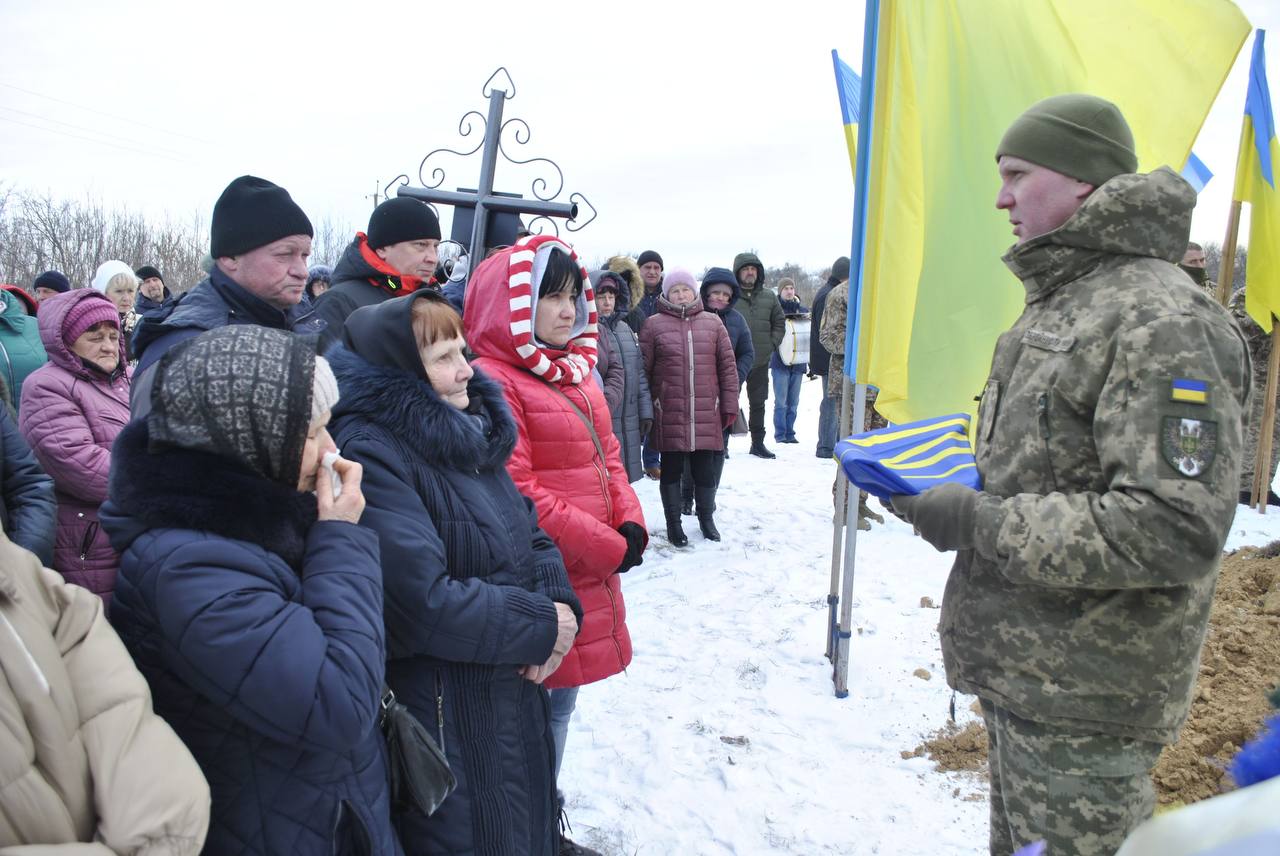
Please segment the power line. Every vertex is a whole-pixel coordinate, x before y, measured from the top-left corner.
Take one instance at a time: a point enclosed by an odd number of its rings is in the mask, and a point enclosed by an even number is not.
[[[26,111],[0,104],[0,109],[46,122],[116,140],[133,145],[146,147],[147,150],[178,156],[185,154],[180,151],[162,146],[155,146],[146,141],[127,137],[94,128],[63,121],[39,114]]]
[[[118,144],[105,140],[93,138],[69,132],[30,123],[0,115],[0,120],[65,136],[100,144],[142,155],[159,157],[178,163],[192,163],[188,160],[184,160],[160,153],[143,151],[135,148]]]
[[[212,141],[180,132],[158,127],[141,122],[134,118],[119,115],[104,111],[7,83],[0,82],[1,86],[37,97],[42,98],[115,119],[143,128],[184,138],[207,145],[213,145]]]

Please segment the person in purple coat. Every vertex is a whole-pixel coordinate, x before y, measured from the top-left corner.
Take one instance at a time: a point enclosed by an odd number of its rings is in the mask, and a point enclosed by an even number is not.
[[[47,299],[40,308],[39,331],[50,361],[27,377],[22,389],[19,426],[45,472],[54,479],[58,511],[52,567],[70,582],[88,588],[109,604],[119,565],[119,557],[99,525],[98,508],[106,497],[113,441],[129,420],[130,375],[117,307],[104,295],[92,289],[75,289]]]
[[[691,464],[700,529],[707,540],[721,540],[714,522],[717,453],[724,449],[723,430],[732,424],[738,409],[738,377],[732,345],[724,324],[713,313],[705,312],[692,273],[677,267],[667,271],[655,314],[647,320],[640,334],[640,346],[654,404],[654,421],[650,436],[653,447],[661,453],[660,489],[669,539],[675,547],[688,544],[680,519],[680,481],[686,458]]]

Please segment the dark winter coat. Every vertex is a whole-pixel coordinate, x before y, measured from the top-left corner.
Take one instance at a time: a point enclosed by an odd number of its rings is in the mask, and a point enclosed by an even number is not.
[[[624,381],[622,398],[616,407],[610,402],[614,433],[619,443],[621,459],[630,481],[634,483],[644,475],[641,453],[641,422],[653,419],[653,406],[647,377],[644,371],[638,338],[627,321],[630,298],[630,287],[624,276],[609,272],[619,289],[614,314],[600,318],[600,340],[608,346],[611,358],[621,364]]]
[[[520,495],[504,467],[516,441],[516,429],[499,387],[478,371],[468,384],[470,404],[466,412],[441,399],[427,381],[401,368],[374,364],[340,344],[328,353],[342,392],[331,431],[344,456],[363,464],[363,488],[368,504],[362,523],[379,534],[384,573],[389,685],[423,722],[443,731],[443,743],[460,786],[430,819],[412,812],[397,821],[408,854],[443,853],[548,854],[555,853],[554,747],[549,728],[546,690],[518,675],[518,666],[543,663],[551,655],[557,632],[556,601],[581,612],[558,550],[538,525],[533,503]],[[379,335],[393,314],[379,312],[375,323],[347,330],[348,343],[359,348],[365,335]],[[405,339],[413,339],[406,305],[402,312]],[[437,703],[443,703],[443,726],[437,720]],[[368,319],[367,309],[349,320]]]
[[[616,351],[618,347],[615,337],[607,337],[601,334],[597,351],[597,361],[595,372],[599,384],[604,395],[611,414],[620,407],[625,391],[625,376],[620,354]]]
[[[753,368],[767,365],[773,352],[781,343],[785,330],[785,318],[776,294],[764,286],[764,268],[755,253],[740,253],[735,257],[733,271],[736,278],[743,268],[749,266],[757,267],[757,278],[754,289],[748,290],[743,289],[736,307],[746,320],[752,336],[754,351]]]
[[[57,502],[57,526],[52,567],[68,580],[100,595],[109,603],[120,560],[99,524],[99,506],[106,498],[113,442],[129,420],[130,371],[126,365],[125,340],[120,338],[120,366],[109,376],[87,365],[63,342],[62,327],[68,310],[84,300],[108,300],[92,289],[79,289],[45,300],[39,317],[40,333],[50,361],[31,375],[24,386],[19,425],[44,471],[54,479]]]
[[[828,295],[838,282],[829,279],[815,294],[811,310],[809,369],[813,374],[821,375],[824,379],[828,374],[830,366],[831,353],[821,342],[819,333]]]
[[[148,297],[139,291],[136,298],[134,309],[138,316],[141,316],[163,310],[167,310],[171,307],[175,300],[167,286],[164,286],[162,301],[156,301]]]
[[[20,299],[9,292],[0,290],[0,368],[8,393],[7,403],[18,412],[24,382],[31,373],[46,363],[47,355],[41,340],[37,316],[28,315]]]
[[[468,283],[465,323],[468,343],[479,356],[473,364],[500,384],[517,426],[517,440],[507,467],[518,489],[535,502],[540,524],[561,551],[574,590],[580,599],[585,617],[576,641],[558,670],[546,682],[549,687],[577,686],[601,680],[626,669],[632,654],[620,577],[616,572],[626,554],[628,544],[617,528],[628,521],[646,529],[642,509],[623,467],[602,392],[593,382],[547,381],[532,371],[519,353],[512,327],[513,311],[528,312],[528,307],[511,308],[522,288],[520,273],[527,273],[508,248],[479,264]],[[590,422],[591,431],[569,404],[570,400]],[[553,240],[533,237],[532,243]]]
[[[654,424],[649,436],[652,446],[659,451],[724,450],[723,431],[738,411],[738,380],[732,347],[726,328],[713,313],[704,312],[700,299],[681,307],[664,300],[659,300],[659,312],[646,322],[640,338],[640,345],[654,401]]]
[[[700,293],[705,308],[707,293],[710,285],[721,283],[731,286],[732,294],[727,307],[722,310],[710,310],[719,316],[727,330],[732,344],[735,358],[739,385],[744,384],[754,363],[754,347],[750,331],[745,318],[735,309],[741,290],[734,275],[725,268],[712,267],[705,273]]]
[[[13,543],[34,553],[45,567],[52,567],[57,509],[53,479],[41,469],[29,445],[14,423],[7,406],[0,404],[0,527]]]
[[[402,277],[368,249],[365,233],[357,233],[356,237],[345,249],[333,271],[330,287],[315,300],[308,320],[320,328],[320,349],[322,353],[342,338],[342,330],[347,317],[359,307],[381,303],[387,300],[410,293],[420,287],[418,279]]]
[[[303,333],[319,332],[318,324],[302,322],[303,310],[297,305],[286,311],[275,308],[243,288],[215,264],[210,276],[182,295],[165,310],[147,315],[138,321],[131,340],[131,354],[137,361],[137,373],[141,376],[170,348],[205,331],[235,324],[255,324],[266,327]]]
[[[270,481],[227,457],[172,447],[149,453],[147,422],[134,422],[120,435],[109,500],[102,508],[103,523],[122,555],[122,568],[110,619],[151,687],[155,707],[189,747],[208,780],[213,800],[206,854],[376,854],[390,856],[401,852],[392,832],[384,741],[376,725],[385,663],[378,539],[372,531],[343,521],[316,521],[316,498]],[[337,845],[364,836],[372,842],[368,851]]]

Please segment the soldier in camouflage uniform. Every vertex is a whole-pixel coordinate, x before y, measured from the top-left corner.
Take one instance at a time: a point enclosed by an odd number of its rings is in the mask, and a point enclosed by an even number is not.
[[[846,332],[849,284],[847,280],[838,284],[828,293],[818,333],[820,343],[831,353],[827,395],[834,400],[834,411],[838,421],[843,413],[842,395],[844,375],[844,352]],[[853,433],[887,427],[888,423],[874,408],[878,392],[874,387],[867,387],[863,420],[860,424],[855,418]],[[883,524],[883,517],[870,509],[867,505],[868,494],[864,491],[859,491],[858,528],[865,531],[870,529],[870,520]],[[836,509],[843,520],[844,509]]]
[[[1271,349],[1271,338],[1245,311],[1245,290],[1237,289],[1231,295],[1228,306],[1247,342],[1253,366],[1252,407],[1245,426],[1246,440],[1242,456],[1239,502],[1249,504],[1251,496],[1264,408],[1266,380]],[[1205,254],[1201,244],[1189,242],[1178,266],[1213,298],[1217,300],[1217,284],[1207,277]],[[1268,504],[1280,506],[1280,499],[1271,489],[1280,459],[1280,419],[1277,419],[1273,431],[1271,466],[1265,486]],[[1280,391],[1276,394],[1280,402]]]
[[[1050,854],[1111,854],[1155,806],[1150,769],[1186,719],[1222,550],[1235,511],[1250,367],[1246,343],[1228,314],[1177,270],[1196,198],[1191,186],[1168,168],[1138,175],[1131,133],[1116,106],[1091,96],[1066,95],[1038,102],[1012,125],[996,151],[1002,182],[996,207],[1007,210],[1019,241],[1003,259],[1027,290],[1024,313],[998,341],[980,405],[974,445],[983,490],[948,484],[892,503],[936,549],[959,551],[944,594],[940,630],[947,680],[954,689],[979,695],[990,742],[991,853],[1002,855],[1043,838]]]

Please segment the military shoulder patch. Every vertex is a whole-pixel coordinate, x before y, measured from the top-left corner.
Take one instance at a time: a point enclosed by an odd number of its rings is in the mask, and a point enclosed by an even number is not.
[[[1185,403],[1203,404],[1207,403],[1209,390],[1207,381],[1185,378],[1174,378],[1171,383],[1170,400]]]
[[[1165,416],[1162,420],[1160,444],[1162,456],[1180,475],[1189,478],[1198,478],[1209,468],[1215,458],[1218,439],[1217,423],[1209,421],[1169,416]]]

